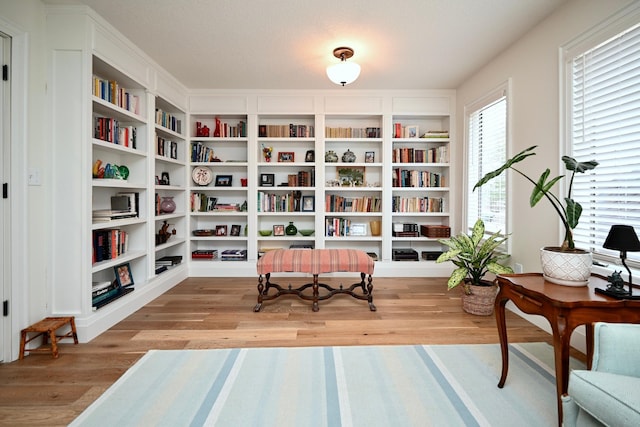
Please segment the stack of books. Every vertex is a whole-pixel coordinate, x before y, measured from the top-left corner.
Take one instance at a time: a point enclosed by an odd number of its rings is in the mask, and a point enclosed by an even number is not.
[[[156,260],[155,265],[155,273],[157,274],[161,273],[174,266],[181,263],[182,259],[182,256],[176,255],[174,256],[165,256]]]
[[[214,260],[218,258],[218,251],[216,250],[195,250],[193,251],[192,252],[192,259]]]
[[[247,250],[246,250],[227,249],[229,250],[224,250],[221,255],[221,260],[224,261],[243,261],[247,259]]]

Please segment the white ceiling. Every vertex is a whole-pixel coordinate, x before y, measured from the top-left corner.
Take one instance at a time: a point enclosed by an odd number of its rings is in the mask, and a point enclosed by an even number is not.
[[[335,89],[324,73],[327,65],[337,62],[331,53],[336,46],[349,46],[355,50],[354,59],[363,67],[359,79],[344,89],[449,89],[458,87],[462,82],[567,0],[244,0],[42,0],[49,4],[85,4],[92,8],[187,87],[193,89]]]

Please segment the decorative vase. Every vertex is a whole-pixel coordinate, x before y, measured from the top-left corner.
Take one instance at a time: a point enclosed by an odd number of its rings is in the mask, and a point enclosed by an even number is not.
[[[285,232],[286,235],[292,236],[297,234],[297,227],[292,223],[294,222],[289,222],[289,225],[286,227]]]
[[[338,155],[332,150],[330,150],[326,152],[325,157],[325,162],[330,163],[334,163],[338,161]]]
[[[463,288],[469,289],[469,294],[463,290],[461,299],[462,301],[462,307],[465,312],[476,315],[488,316],[494,312],[495,299],[499,290],[497,286],[490,282],[486,282],[486,286],[475,285],[463,286]]]
[[[160,205],[160,209],[162,213],[172,213],[176,210],[176,205],[173,199],[173,197],[169,196],[165,197],[163,197],[161,202]]]
[[[558,285],[571,286],[587,286],[591,273],[592,257],[590,252],[578,249],[571,251],[562,251],[556,247],[545,247],[540,250],[541,264],[544,278],[548,281]]]
[[[353,152],[348,149],[344,154],[343,152],[342,161],[348,163],[352,163],[356,161],[356,156]]]

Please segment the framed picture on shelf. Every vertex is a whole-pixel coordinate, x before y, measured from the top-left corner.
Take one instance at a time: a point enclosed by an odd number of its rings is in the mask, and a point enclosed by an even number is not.
[[[217,202],[217,198],[215,197],[208,197],[207,200],[207,206],[206,210],[209,211],[211,211],[215,209]]]
[[[375,161],[375,152],[371,151],[367,151],[366,153],[365,151],[365,163],[374,163]]]
[[[230,235],[231,236],[240,236],[241,226],[242,225],[235,225],[235,224],[231,226]]]
[[[313,212],[315,209],[315,197],[310,195],[308,196],[302,196],[302,211],[307,212]]]
[[[216,225],[216,236],[227,236],[227,225]]]
[[[273,228],[273,232],[274,236],[284,236],[285,234],[285,229],[284,225],[274,225]]]
[[[134,285],[133,274],[132,276],[131,268],[129,263],[125,263],[114,267],[115,276],[118,283],[120,287],[128,287]]]
[[[366,236],[367,232],[367,225],[363,223],[352,223],[349,229],[349,232],[351,236]]]
[[[342,186],[363,186],[365,183],[365,167],[343,167],[338,170],[338,174],[341,187]]]
[[[170,158],[175,159],[179,158],[177,152],[178,146],[177,142],[171,141],[170,148]]]
[[[406,137],[409,138],[418,138],[418,126],[407,126],[406,129]]]
[[[295,160],[295,153],[293,152],[278,152],[278,162],[294,162]]]
[[[270,187],[274,186],[274,174],[266,174],[262,173],[261,176],[260,184],[261,186]]]
[[[315,160],[315,151],[313,150],[308,150],[306,153],[305,158],[305,162],[314,162]]]
[[[215,184],[215,186],[225,187],[229,187],[232,186],[232,180],[233,176],[231,175],[216,175]]]

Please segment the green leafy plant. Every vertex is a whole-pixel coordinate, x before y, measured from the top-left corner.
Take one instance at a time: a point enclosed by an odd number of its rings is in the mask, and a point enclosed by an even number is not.
[[[503,259],[509,258],[509,254],[497,254],[496,249],[509,238],[497,232],[484,240],[485,226],[482,220],[478,219],[474,225],[471,235],[462,233],[448,239],[439,239],[440,243],[447,246],[449,250],[441,254],[435,262],[439,263],[450,261],[458,268],[453,271],[448,281],[448,289],[451,289],[464,282],[464,290],[467,295],[471,294],[470,285],[485,285],[482,280],[486,273],[502,274],[513,273],[511,268],[500,263]]]
[[[519,174],[532,183],[534,187],[530,197],[530,206],[533,207],[544,197],[549,201],[559,216],[565,229],[565,234],[561,250],[565,251],[570,250],[575,250],[575,244],[573,238],[573,230],[578,225],[580,217],[582,213],[582,206],[571,198],[573,181],[576,173],[584,173],[585,171],[594,169],[599,163],[595,161],[579,162],[573,158],[568,156],[563,156],[562,159],[567,170],[571,172],[571,176],[567,194],[564,199],[565,207],[560,200],[551,190],[556,183],[566,175],[561,175],[549,180],[550,171],[548,168],[541,174],[537,181],[534,180],[512,165],[522,161],[528,157],[537,154],[533,151],[538,147],[533,145],[517,154],[512,158],[506,161],[500,168],[488,173],[476,183],[473,190],[480,187],[492,179],[498,176],[508,169],[511,169]]]

